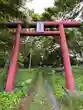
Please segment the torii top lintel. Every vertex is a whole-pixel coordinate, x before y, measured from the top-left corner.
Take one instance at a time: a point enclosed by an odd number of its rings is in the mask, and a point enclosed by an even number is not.
[[[76,28],[80,27],[81,23],[80,21],[74,21],[76,20],[68,21],[62,20],[64,21],[60,20],[62,21],[50,21],[44,22],[44,27],[48,27],[46,28],[52,27],[56,27],[60,25],[61,24],[65,25],[64,26],[64,28]],[[26,26],[25,25],[22,21],[19,21],[15,22],[1,22],[0,25],[5,26],[7,26],[9,28],[17,28],[17,25],[20,24],[22,25],[22,28],[36,28],[36,24],[38,23],[34,22],[33,22],[29,24]]]

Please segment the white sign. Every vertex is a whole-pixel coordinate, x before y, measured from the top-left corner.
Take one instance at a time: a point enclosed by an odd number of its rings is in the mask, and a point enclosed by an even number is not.
[[[44,32],[44,22],[37,22],[37,24],[36,31],[39,32]]]

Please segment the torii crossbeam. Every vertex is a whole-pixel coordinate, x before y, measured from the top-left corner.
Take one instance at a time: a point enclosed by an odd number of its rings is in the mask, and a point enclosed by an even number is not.
[[[0,23],[1,26],[7,26],[9,28],[17,28],[16,34],[15,41],[13,49],[12,57],[9,69],[7,81],[5,91],[10,92],[12,92],[14,89],[15,78],[18,66],[17,67],[18,62],[20,47],[20,38],[21,40],[20,36],[58,36],[59,40],[60,40],[60,44],[62,52],[62,54],[64,61],[64,68],[66,75],[66,85],[67,89],[72,90],[70,91],[74,91],[76,90],[74,78],[72,71],[70,60],[70,56],[69,55],[67,43],[66,39],[66,35],[64,29],[65,28],[79,28],[81,24],[79,21],[58,21],[48,22],[44,22],[44,28],[56,27],[58,30],[59,31],[54,30],[56,31],[50,31],[38,32],[34,32],[22,31],[22,28],[36,28],[37,23],[35,22],[33,22],[26,27],[23,22],[19,21],[15,22],[9,22],[5,23],[4,21],[4,23]]]

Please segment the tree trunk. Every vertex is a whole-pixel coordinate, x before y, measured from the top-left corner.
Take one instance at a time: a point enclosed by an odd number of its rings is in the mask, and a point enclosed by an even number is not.
[[[32,56],[32,52],[30,53],[29,64],[29,71],[31,68],[31,64]]]

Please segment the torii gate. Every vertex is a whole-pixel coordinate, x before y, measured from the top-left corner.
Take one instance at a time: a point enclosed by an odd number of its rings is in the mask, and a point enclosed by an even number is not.
[[[81,24],[79,21],[64,21],[63,19],[63,21],[43,22],[43,24],[41,23],[32,22],[32,23],[28,25],[28,28],[36,28],[36,25],[38,25],[37,28],[38,31],[38,27],[39,25],[41,29],[39,30],[41,31],[32,32],[24,31],[23,33],[22,28],[26,28],[26,27],[23,22],[20,21],[16,22],[0,23],[0,25],[4,26],[2,25],[4,25],[8,27],[9,28],[17,28],[15,39],[14,45],[13,47],[13,51],[10,65],[8,74],[8,78],[7,79],[5,91],[8,92],[12,92],[14,90],[15,78],[17,71],[18,66],[17,65],[19,56],[20,48],[20,43],[21,37],[19,36],[58,36],[59,40],[60,40],[60,44],[62,52],[62,54],[64,61],[64,68],[66,76],[66,85],[67,89],[71,90],[69,91],[74,91],[76,90],[74,78],[72,71],[70,60],[68,49],[66,38],[66,34],[65,33],[64,28],[79,28]],[[58,28],[58,31],[45,31],[42,29],[47,28],[51,28],[49,27],[54,27]]]

